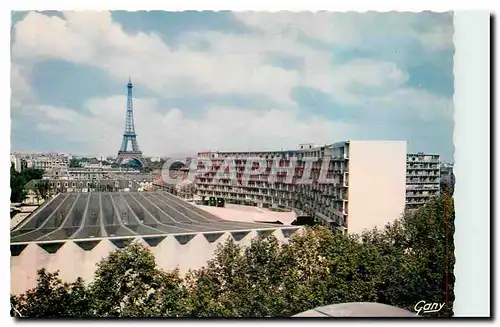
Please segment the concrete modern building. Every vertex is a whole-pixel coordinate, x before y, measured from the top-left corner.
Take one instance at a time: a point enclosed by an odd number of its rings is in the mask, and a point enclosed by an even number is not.
[[[203,152],[198,154],[197,173],[195,179],[198,195],[202,197],[222,198],[228,203],[291,209],[299,214],[313,217],[331,229],[343,232],[357,233],[376,226],[381,227],[399,217],[404,211],[406,187],[406,141],[346,141],[320,146],[309,144],[301,144],[297,150],[246,152]],[[242,182],[242,178],[250,167],[253,173],[248,178],[246,183]],[[234,177],[224,174],[225,168],[235,169]],[[205,166],[208,161],[211,167]],[[266,166],[260,168],[261,163]]]
[[[409,210],[417,209],[426,203],[430,198],[440,195],[440,156],[437,154],[428,154],[421,152],[407,155],[407,171],[406,182],[407,186],[406,197],[406,208]]]
[[[267,223],[254,223],[224,220],[176,197],[165,192],[93,192],[89,193],[61,193],[46,202],[11,231],[11,293],[18,294],[36,286],[36,274],[38,269],[45,268],[49,271],[59,270],[61,279],[68,282],[74,281],[77,277],[81,277],[86,281],[91,281],[98,262],[115,249],[122,248],[130,241],[136,240],[144,244],[155,255],[158,266],[167,270],[178,268],[182,274],[191,269],[201,268],[212,256],[218,244],[224,242],[229,238],[239,244],[248,245],[254,237],[263,237],[273,234],[278,240],[285,242],[300,227],[278,225]]]

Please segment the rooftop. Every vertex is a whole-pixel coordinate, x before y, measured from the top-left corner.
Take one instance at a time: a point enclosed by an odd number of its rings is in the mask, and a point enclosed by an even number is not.
[[[45,203],[40,207],[23,222],[11,231],[11,244],[19,244],[31,242],[46,242],[116,237],[155,236],[170,234],[186,234],[222,231],[236,231],[256,229],[277,228],[275,224],[230,221],[222,219],[168,193],[162,191],[158,192],[103,192],[81,193],[61,193]]]
[[[355,302],[351,303],[342,303],[320,307],[303,312],[292,317],[308,318],[315,317],[366,317],[364,318],[373,317],[418,317],[418,315],[408,310],[380,303],[360,302]]]

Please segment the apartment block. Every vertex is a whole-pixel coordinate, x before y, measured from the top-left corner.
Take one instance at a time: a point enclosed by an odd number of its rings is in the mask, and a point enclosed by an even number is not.
[[[203,152],[198,154],[197,173],[195,179],[198,196],[203,197],[222,198],[228,203],[289,209],[293,209],[300,215],[312,216],[330,229],[344,232],[357,233],[376,226],[381,227],[399,217],[404,212],[406,185],[406,142],[394,141],[346,141],[319,146],[303,144],[296,150],[245,152]],[[243,179],[250,168],[253,173]],[[236,172],[231,177],[231,169]],[[206,167],[207,161],[211,167]],[[261,163],[266,166],[260,168]]]
[[[440,175],[440,156],[437,154],[428,154],[421,152],[407,155],[406,194],[406,208],[409,210],[417,209],[423,205],[433,197],[440,195],[440,184],[441,180]]]
[[[50,169],[64,167],[68,167],[69,163],[71,157],[67,155],[63,154],[52,153],[44,154],[21,154],[17,153],[13,155],[13,156],[25,163],[26,168],[31,168],[47,170]]]

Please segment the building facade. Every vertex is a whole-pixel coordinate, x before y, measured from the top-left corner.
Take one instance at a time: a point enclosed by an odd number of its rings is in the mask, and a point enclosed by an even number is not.
[[[26,168],[30,168],[48,170],[56,168],[67,168],[71,159],[70,155],[54,153],[38,154],[26,154],[16,153],[11,155],[11,162],[14,159],[24,163]]]
[[[445,191],[445,189],[449,189],[448,190],[452,196],[454,192],[455,182],[455,178],[453,170],[453,163],[442,163],[441,166],[441,172],[440,170],[441,178],[441,192]]]
[[[22,159],[15,155],[11,154],[10,157],[11,164],[17,172],[21,172],[22,168],[22,163],[23,163]]]
[[[83,180],[121,179],[130,180],[138,182],[152,182],[154,178],[152,173],[141,173],[139,170],[122,168],[113,168],[101,167],[95,168],[91,167],[69,168],[64,167],[62,168],[56,168],[46,171],[44,178],[49,179]]]
[[[302,143],[297,150],[250,152],[207,152],[199,153],[195,183],[198,195],[203,198],[222,198],[227,203],[294,209],[300,215],[310,216],[333,230],[356,233],[377,226],[381,227],[399,217],[404,212],[406,185],[406,142],[392,141],[346,141],[320,146]],[[245,171],[250,168],[259,170],[259,174],[253,173],[243,182]],[[220,173],[227,168],[235,170],[233,177]],[[209,159],[211,167],[205,167]],[[256,157],[260,163],[252,162]],[[261,163],[266,166],[260,168]]]
[[[45,179],[42,181],[48,183],[51,194],[70,192],[91,192],[98,191],[102,192],[131,191],[138,191],[145,186],[133,180],[117,179],[103,179],[103,180],[87,179],[69,180],[65,179]],[[26,184],[26,188],[30,191],[36,191],[36,184],[40,182],[40,180],[32,180]]]
[[[417,209],[423,205],[433,197],[439,196],[440,192],[440,156],[437,154],[428,154],[420,152],[419,153],[407,155],[406,198],[406,208],[409,210]]]

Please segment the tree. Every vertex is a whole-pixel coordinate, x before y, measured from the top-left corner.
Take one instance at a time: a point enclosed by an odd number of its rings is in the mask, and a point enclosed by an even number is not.
[[[53,275],[44,272],[39,275],[37,288],[23,295],[11,297],[12,306],[24,316],[37,317],[48,316],[139,317],[170,316],[203,317],[286,317],[323,305],[351,302],[378,302],[412,310],[418,301],[446,303],[445,309],[433,315],[449,316],[453,314],[454,216],[453,201],[449,194],[443,194],[414,213],[407,214],[381,230],[374,229],[359,236],[333,233],[323,227],[305,228],[293,235],[287,244],[280,244],[274,236],[253,239],[249,246],[243,247],[228,239],[217,247],[213,257],[203,268],[191,271],[183,279],[177,270],[166,272],[156,267],[155,259],[148,249],[137,243],[132,243],[112,253],[98,264],[93,281],[86,288],[80,279],[72,284],[64,284]]]
[[[35,191],[37,195],[37,198],[42,198],[40,199],[46,200],[48,197],[50,189],[50,186],[47,180],[39,180],[35,185]]]
[[[69,163],[69,168],[77,168],[81,167],[81,163],[80,160],[76,159],[77,158],[72,158]]]
[[[246,317],[285,317],[326,304],[377,299],[374,286],[377,284],[380,261],[371,247],[364,247],[356,239],[334,234],[322,227],[317,227],[294,235],[289,244],[280,245],[274,236],[270,236],[265,239],[254,239],[249,247],[243,249],[229,240],[217,249],[213,259],[203,268],[190,275],[190,295],[192,315],[197,316]]]
[[[182,281],[177,271],[167,273],[156,268],[155,258],[148,250],[138,243],[134,242],[125,247],[114,252],[100,262],[94,276],[94,280],[88,288],[93,300],[92,315],[100,317],[143,317],[166,316],[180,316],[185,314],[183,302],[186,298],[186,291],[182,284]]]
[[[43,169],[31,168],[27,168],[22,171],[21,174],[24,179],[26,183],[32,180],[37,180],[42,179],[43,175],[44,175],[44,171]]]
[[[30,317],[80,317],[88,315],[90,300],[82,279],[78,279],[73,283],[63,283],[58,277],[58,272],[53,273],[49,273],[44,269],[38,270],[37,287],[19,296],[11,295],[11,316]]]
[[[12,203],[17,202],[22,202],[26,199],[27,195],[27,191],[25,189],[25,185],[24,180],[21,174],[18,172],[12,167],[11,166],[10,183],[11,193],[10,200]]]
[[[21,172],[17,172],[12,165],[11,167],[10,176],[11,198],[11,202],[21,202],[25,200],[27,196],[26,185],[29,181],[34,180],[38,180],[42,178],[44,173],[43,169],[37,169],[29,168],[25,169]]]
[[[438,316],[453,316],[454,286],[455,280],[453,270],[455,260],[454,253],[454,212],[453,199],[450,194],[444,193],[439,197],[432,200],[415,212],[405,214],[403,218],[388,226],[382,231],[375,231],[365,234],[365,242],[373,244],[382,255],[384,266],[381,274],[382,282],[378,289],[378,296],[381,302],[413,310],[414,305],[419,301],[424,300],[428,302],[445,303],[444,309],[431,315]]]

